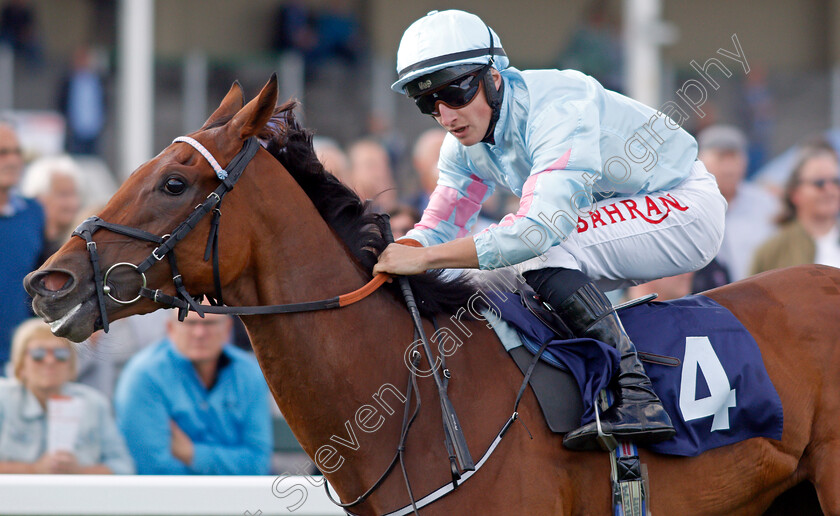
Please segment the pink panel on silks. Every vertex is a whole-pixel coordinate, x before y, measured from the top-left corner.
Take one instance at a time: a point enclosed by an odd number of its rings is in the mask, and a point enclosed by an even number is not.
[[[517,210],[516,217],[519,218],[524,217],[530,209],[532,202],[536,184],[540,176],[551,170],[546,170],[532,175],[528,178],[523,186],[523,190],[518,211]]]
[[[424,212],[420,222],[414,226],[417,229],[434,229],[442,220],[449,220],[458,200],[458,193],[454,188],[438,185],[433,192],[427,207]]]
[[[571,152],[571,149],[569,149],[557,160],[548,167],[547,166],[546,171],[553,170],[561,170],[565,169],[568,164]]]
[[[468,234],[465,227],[470,218],[481,208],[481,203],[489,187],[476,176],[471,174],[469,184],[466,189],[467,196],[462,198],[455,188],[438,185],[432,194],[428,205],[421,220],[414,228],[421,229],[433,229],[442,221],[449,220],[454,212],[455,216],[453,222],[460,229],[456,237],[461,237]]]
[[[460,228],[457,236],[458,238],[468,235],[466,225],[472,216],[480,210],[482,201],[489,187],[481,181],[476,175],[470,175],[471,182],[467,188],[467,197],[460,198],[456,205],[455,217],[454,224]]]

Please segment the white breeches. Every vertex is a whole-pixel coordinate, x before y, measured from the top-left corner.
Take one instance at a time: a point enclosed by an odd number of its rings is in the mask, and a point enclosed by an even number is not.
[[[511,267],[518,273],[549,267],[561,267],[581,270],[606,291],[625,287],[668,276],[676,275],[700,269],[717,255],[724,234],[724,219],[727,203],[720,193],[715,179],[700,161],[696,161],[688,178],[672,189],[628,197],[615,197],[597,202],[586,216],[579,218],[577,232],[542,255]]]

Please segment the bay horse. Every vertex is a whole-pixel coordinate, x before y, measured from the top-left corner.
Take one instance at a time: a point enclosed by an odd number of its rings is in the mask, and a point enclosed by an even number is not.
[[[784,407],[783,440],[755,438],[685,459],[640,451],[649,468],[650,508],[655,514],[678,515],[761,514],[780,493],[807,479],[814,484],[824,513],[840,516],[840,287],[840,269],[806,266],[761,275],[705,293],[735,314],[753,335]],[[311,135],[294,123],[291,102],[277,108],[277,82],[275,76],[247,106],[236,82],[203,127],[190,135],[223,165],[230,162],[252,136],[264,141],[222,206],[218,237],[219,280],[226,304],[249,306],[313,301],[356,290],[370,280],[377,253],[384,249],[383,222],[365,212],[365,203],[323,169],[312,150]],[[384,472],[400,441],[402,392],[409,376],[404,361],[405,348],[414,340],[412,321],[393,284],[350,306],[326,311],[243,317],[257,358],[276,401],[304,450],[319,466],[342,501],[355,500]],[[453,493],[420,510],[425,514],[539,514],[586,515],[611,513],[609,462],[605,453],[567,451],[542,421],[539,406],[529,389],[518,411],[524,425],[514,424],[485,465]],[[207,159],[189,145],[178,142],[135,170],[98,215],[102,220],[163,236],[193,211],[220,184]],[[509,415],[523,377],[484,320],[462,320],[470,335],[447,362],[452,375],[448,390],[473,456],[482,456]],[[61,335],[80,342],[108,320],[154,311],[161,306],[144,297],[128,305],[105,299],[106,314],[100,313],[94,270],[83,238],[73,237],[25,282],[35,309]],[[418,380],[422,406],[405,443],[406,471],[416,498],[422,497],[451,480],[434,383],[428,377]],[[213,268],[203,257],[211,222],[206,216],[174,249],[184,287],[192,294],[215,296]],[[102,270],[119,263],[140,264],[156,245],[103,227],[94,238]],[[467,283],[449,285],[433,278],[414,278],[420,306],[446,320],[471,293]],[[351,509],[356,514],[383,514],[409,504],[404,480],[395,472],[363,503]],[[114,269],[107,286],[118,299],[130,299],[138,287],[139,276],[129,265]],[[149,287],[176,296],[170,262],[161,259],[145,271]]]

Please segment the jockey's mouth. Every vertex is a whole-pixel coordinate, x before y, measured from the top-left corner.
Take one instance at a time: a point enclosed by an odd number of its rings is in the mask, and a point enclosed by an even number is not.
[[[463,136],[466,132],[469,126],[461,126],[461,127],[450,129],[448,129],[450,133],[457,137],[459,136]]]

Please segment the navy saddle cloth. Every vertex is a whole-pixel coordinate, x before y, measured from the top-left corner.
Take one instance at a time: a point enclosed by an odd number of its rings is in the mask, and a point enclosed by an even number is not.
[[[648,446],[650,450],[665,454],[695,456],[707,450],[755,437],[781,439],[783,416],[781,401],[766,371],[757,343],[730,311],[704,295],[695,295],[668,302],[651,302],[621,310],[620,315],[625,328],[639,351],[678,358],[681,362],[679,367],[645,363],[645,368],[677,431],[676,437],[668,441]],[[615,349],[599,341],[588,339],[559,340],[552,332],[528,312],[516,295],[489,292],[490,309],[517,329],[526,348],[535,354],[546,340],[552,340],[541,358],[567,371],[576,379],[583,401],[582,424],[594,420],[594,401],[601,389],[606,388],[617,369],[619,357]]]

